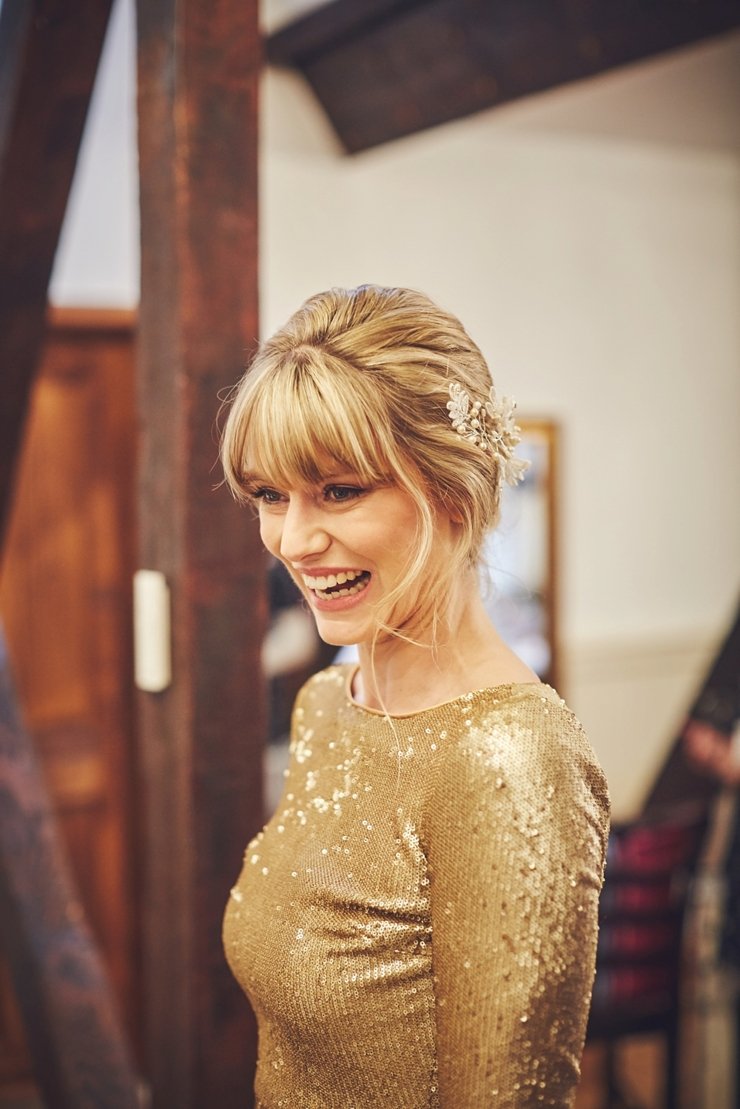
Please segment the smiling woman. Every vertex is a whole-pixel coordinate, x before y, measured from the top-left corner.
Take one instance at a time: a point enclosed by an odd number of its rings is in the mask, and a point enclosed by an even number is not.
[[[513,458],[510,411],[490,397],[491,379],[484,358],[458,321],[421,295],[407,290],[382,290],[368,286],[350,292],[334,291],[314,297],[261,350],[236,394],[226,427],[222,455],[227,479],[237,494],[252,499],[263,487],[273,500],[297,482],[314,490],[348,477],[361,490],[375,491],[384,486],[404,491],[412,502],[408,510],[415,529],[413,557],[393,590],[385,592],[376,613],[378,630],[413,633],[409,625],[387,622],[399,600],[407,609],[409,593],[416,593],[420,609],[407,615],[415,629],[434,626],[444,615],[440,601],[477,561],[485,534],[497,523],[503,472],[517,474],[524,465]],[[501,415],[492,426],[497,449],[480,449],[473,422],[485,428],[485,422],[470,414],[469,427],[461,416],[460,397],[480,397]],[[445,565],[432,557],[432,546],[444,519],[455,518],[456,534]],[[435,562],[439,577],[430,581]]]
[[[236,496],[257,508],[264,545],[293,575],[327,643],[358,645],[359,667],[331,667],[308,682],[294,708],[290,766],[276,814],[248,849],[223,922],[226,956],[257,1013],[260,1039],[256,1092],[258,1106],[353,1107],[572,1106],[593,978],[598,902],[608,824],[607,787],[581,726],[559,697],[511,652],[489,621],[479,592],[477,566],[484,537],[497,520],[502,483],[517,481],[526,464],[514,456],[518,435],[511,403],[497,398],[484,358],[458,321],[416,292],[369,286],[320,294],[308,301],[259,352],[233,397],[221,447],[225,475]]]

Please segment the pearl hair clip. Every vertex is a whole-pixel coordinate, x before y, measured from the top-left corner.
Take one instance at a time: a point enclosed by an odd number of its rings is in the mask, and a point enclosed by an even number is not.
[[[515,402],[505,397],[498,401],[495,394],[495,388],[491,386],[487,402],[473,401],[467,391],[456,381],[449,384],[450,399],[446,404],[449,418],[455,431],[467,441],[497,456],[503,482],[513,486],[522,480],[531,462],[514,457],[514,451],[521,438],[521,432],[515,421]]]

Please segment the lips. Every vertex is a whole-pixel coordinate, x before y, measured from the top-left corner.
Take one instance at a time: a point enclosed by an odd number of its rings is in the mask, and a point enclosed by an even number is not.
[[[301,575],[306,586],[319,598],[326,601],[334,599],[350,597],[363,591],[370,581],[371,575],[369,571],[361,570],[348,570],[340,572],[314,576],[305,573]]]

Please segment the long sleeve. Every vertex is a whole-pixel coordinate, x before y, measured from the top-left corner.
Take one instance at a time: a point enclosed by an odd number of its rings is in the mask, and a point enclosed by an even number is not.
[[[511,702],[495,714],[471,715],[467,730],[439,761],[426,806],[424,845],[429,861],[439,1098],[441,1109],[470,1109],[494,1105],[499,1109],[539,1105],[571,1107],[577,1085],[595,965],[598,903],[608,825],[608,802],[605,782],[576,718],[559,702],[531,696]]]

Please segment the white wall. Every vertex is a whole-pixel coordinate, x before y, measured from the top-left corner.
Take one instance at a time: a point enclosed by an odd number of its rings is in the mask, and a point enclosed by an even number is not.
[[[136,307],[139,297],[139,271],[138,164],[136,142],[135,14],[133,0],[116,0],[110,21],[51,281],[50,298],[56,304],[95,307]]]
[[[480,115],[350,158],[342,155],[321,111],[299,77],[269,72],[263,87],[261,315],[265,332],[275,327],[308,295],[326,286],[374,281],[419,287],[460,315],[484,351],[503,390],[516,394],[522,414],[554,416],[562,426],[561,534],[561,612],[567,696],[587,724],[610,777],[617,813],[635,809],[734,606],[740,562],[740,514],[738,507],[740,384],[740,133],[736,114],[740,35]],[[55,273],[53,297],[63,303],[135,303],[131,75],[121,78],[130,44],[128,9],[118,12],[120,31],[111,57],[120,70],[112,91],[116,128],[106,125],[102,94],[97,154],[91,136]]]

